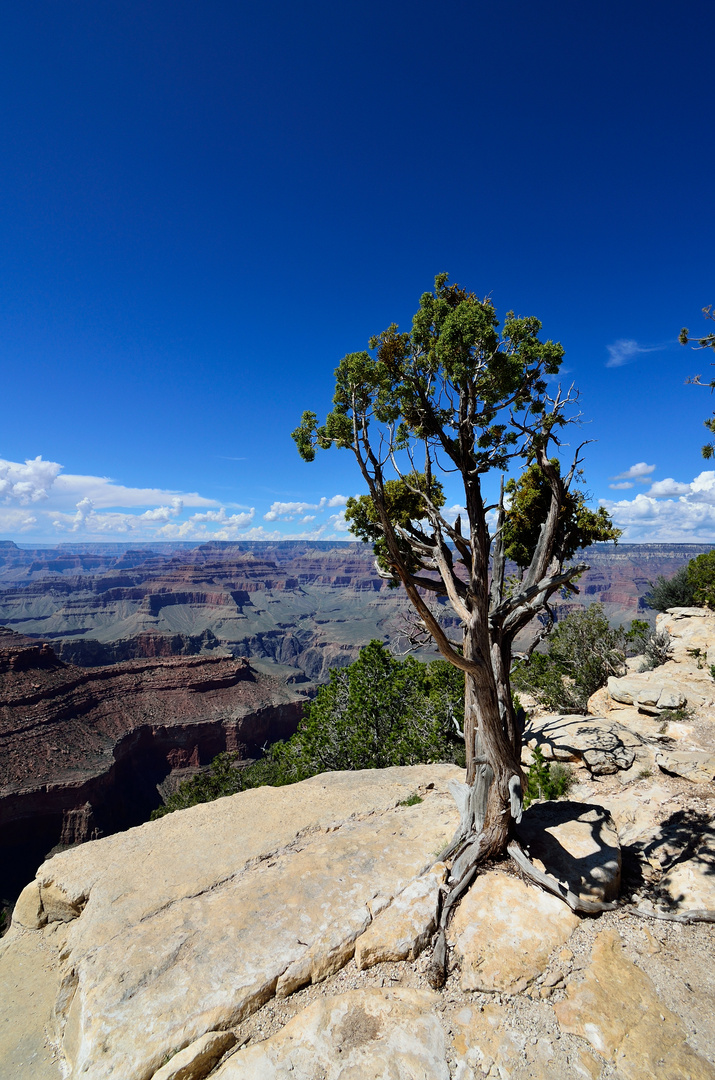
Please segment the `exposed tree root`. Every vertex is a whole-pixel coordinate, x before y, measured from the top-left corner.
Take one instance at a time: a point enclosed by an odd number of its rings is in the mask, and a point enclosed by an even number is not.
[[[432,959],[426,973],[427,980],[433,989],[439,989],[445,984],[448,958],[446,931],[452,912],[477,875],[479,866],[490,858],[493,853],[487,849],[482,834],[466,844],[453,863],[451,876],[453,881],[442,903],[437,930],[433,943]],[[528,857],[516,840],[512,840],[507,847],[507,852],[525,878],[559,898],[574,911],[583,914],[594,915],[615,909],[619,906],[617,902],[606,902],[584,899],[574,893],[552,876],[538,869]],[[715,921],[715,912],[698,912],[699,919],[680,918],[676,921]],[[445,857],[459,848],[460,842],[455,838],[440,858]],[[711,920],[705,919],[705,915],[713,915]]]
[[[525,877],[562,899],[573,911],[588,914],[596,914],[606,911],[613,910],[618,907],[618,902],[605,902],[586,900],[573,893],[552,876],[538,869],[525,853],[517,841],[512,841],[506,849]]]
[[[675,913],[652,911],[641,908],[636,908],[632,907],[624,909],[627,913],[641,917],[674,922],[682,924],[703,923],[715,923],[715,910],[707,909],[694,909],[677,914]]]

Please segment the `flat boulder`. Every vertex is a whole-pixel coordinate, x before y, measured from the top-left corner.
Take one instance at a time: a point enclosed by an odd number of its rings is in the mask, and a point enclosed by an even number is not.
[[[670,1080],[714,1080],[715,1068],[686,1044],[688,1033],[678,1016],[666,1006],[648,975],[624,956],[620,936],[616,930],[603,930],[597,937],[592,949],[590,963],[581,982],[570,982],[566,988],[566,997],[553,1006],[561,1031],[582,1037],[627,1080],[649,1080],[655,1076]]]
[[[696,843],[691,855],[678,861],[668,870],[661,883],[661,890],[669,897],[671,902],[680,911],[699,909],[715,910],[715,823],[711,823],[710,827],[702,834]]]
[[[439,995],[429,991],[371,988],[353,991],[316,1001],[299,1013],[278,1033],[258,1044],[240,1050],[229,1058],[213,1075],[213,1080],[346,1080],[351,1077],[357,1080],[449,1080],[450,1072],[447,1063],[445,1034],[435,1009]]]
[[[533,718],[528,723],[524,738],[529,748],[540,748],[545,758],[560,761],[582,761],[594,775],[605,775],[628,769],[633,765],[636,755],[636,748],[640,748],[641,742],[639,738],[614,719],[597,718],[589,715],[546,715]]]
[[[381,962],[410,960],[418,956],[429,943],[436,926],[439,909],[440,888],[448,873],[445,863],[437,863],[429,872],[413,880],[392,902],[375,916],[365,932],[356,940],[355,959],[358,969],[362,970]]]
[[[555,877],[570,890],[584,899],[610,901],[618,898],[621,875],[621,850],[615,825],[609,811],[598,805],[559,800],[535,803],[525,811],[518,829],[520,839],[524,842],[532,859],[539,867]]]
[[[449,928],[449,938],[461,967],[461,984],[463,991],[512,992],[524,988],[546,969],[551,951],[567,941],[580,921],[561,899],[528,885],[519,878],[496,869],[479,876],[459,906]]]
[[[683,671],[680,665],[670,662],[651,671],[630,674],[623,677],[610,676],[607,685],[608,694],[614,703],[633,706],[643,711],[654,713],[682,708],[686,706],[702,706],[708,698],[709,687],[702,673],[698,669]],[[711,691],[709,697],[713,696]]]
[[[452,766],[434,765],[320,775],[289,787],[255,789],[186,810],[128,831],[63,852],[43,865],[22,904],[21,919],[46,925],[33,933],[60,959],[55,978],[54,1025],[65,1074],[92,1080],[147,1080],[171,1058],[209,1033],[233,1027],[271,998],[332,975],[352,958],[356,943],[380,908],[385,908],[424,870],[457,828],[458,812],[447,790],[448,780],[461,779],[464,771]],[[10,977],[25,928],[17,921],[4,941],[0,975]],[[14,987],[20,1011],[34,1008],[30,983]],[[9,1071],[14,1080],[37,1080],[30,1062],[26,1071]],[[416,805],[401,805],[415,791],[423,797]]]
[[[682,777],[696,783],[710,783],[715,777],[715,754],[697,750],[659,750],[655,756],[655,762],[663,772]]]

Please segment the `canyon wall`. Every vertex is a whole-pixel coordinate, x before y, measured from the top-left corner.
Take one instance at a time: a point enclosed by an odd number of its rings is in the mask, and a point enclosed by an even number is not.
[[[228,750],[247,760],[257,756],[264,745],[293,734],[301,714],[304,696],[281,680],[253,670],[246,659],[228,656],[162,657],[130,661],[87,670],[61,661],[51,647],[6,631],[0,635],[0,896],[12,897],[51,849],[104,835],[141,823],[161,801],[158,788],[170,776],[207,765],[217,753]]]

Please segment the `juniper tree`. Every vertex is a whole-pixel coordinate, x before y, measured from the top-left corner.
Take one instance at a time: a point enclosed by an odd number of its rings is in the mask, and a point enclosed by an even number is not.
[[[551,455],[558,452],[564,427],[577,420],[577,391],[554,384],[564,356],[560,343],[539,340],[540,320],[507,313],[501,329],[491,299],[481,299],[440,275],[435,280],[435,290],[422,296],[409,333],[394,324],[369,341],[369,350],[346,355],[336,369],[333,407],[322,426],[308,410],[292,435],[304,460],[313,461],[317,449],[340,448],[353,452],[368,492],[348,502],[346,516],[353,534],[373,544],[379,573],[404,588],[421,624],[446,660],[465,673],[466,784],[455,791],[462,819],[452,845],[451,892],[441,914],[444,927],[450,908],[469,885],[481,860],[506,851],[522,809],[521,728],[512,703],[509,678],[513,641],[539,613],[547,612],[550,598],[588,568],[585,563],[565,564],[579,548],[618,536],[604,511],[592,512],[576,489],[582,443],[565,474]],[[520,465],[526,470],[505,501],[503,478],[500,497],[490,504],[483,481],[491,474],[514,472]],[[429,598],[445,597],[461,623],[461,638],[455,641],[445,630]],[[449,474],[462,484],[464,513],[453,520],[445,510],[444,478]],[[507,550],[518,554],[519,574],[506,575]],[[516,512],[530,505],[522,527],[515,523]]]

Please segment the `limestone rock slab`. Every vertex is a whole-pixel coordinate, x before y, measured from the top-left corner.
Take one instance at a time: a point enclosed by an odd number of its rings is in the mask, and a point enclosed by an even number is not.
[[[438,911],[440,887],[447,877],[447,868],[443,863],[439,863],[426,874],[414,880],[394,899],[390,905],[378,913],[366,930],[357,940],[355,947],[355,959],[357,967],[362,970],[381,962],[413,959],[427,946],[436,927]]]
[[[620,937],[616,930],[604,930],[597,936],[592,951],[591,963],[581,984],[569,983],[566,989],[566,998],[553,1006],[562,1031],[583,1037],[628,1080],[650,1080],[654,1077],[666,1077],[670,1080],[714,1080],[715,1068],[686,1044],[687,1034],[680,1020],[660,999],[650,978],[623,955]]]
[[[680,910],[704,909],[715,910],[715,824],[711,826],[700,838],[691,857],[676,863],[663,878],[661,886]]]
[[[525,732],[525,741],[532,749],[538,746],[546,758],[552,758],[563,761],[582,759],[594,775],[610,774],[630,768],[635,759],[635,748],[640,747],[640,739],[614,719],[597,718],[589,715],[546,715],[530,719]]]
[[[638,837],[643,835],[653,829],[666,813],[663,806],[672,801],[672,793],[659,782],[644,783],[636,789],[632,788],[605,796],[601,799],[601,803],[611,814],[615,823],[621,844],[630,844]]]
[[[63,1071],[50,1042],[53,1032],[53,1012],[61,979],[56,948],[39,932],[30,932],[15,924],[0,942],[0,1076],[9,1080],[63,1080]]]
[[[215,1031],[207,1033],[175,1055],[154,1074],[151,1080],[204,1080],[220,1059],[237,1041],[232,1032],[221,1032]]]
[[[530,982],[545,969],[550,954],[559,945],[565,943],[579,923],[578,917],[558,898],[526,884],[520,879],[495,870],[480,876],[463,899],[450,925],[449,937],[461,966],[461,985],[464,990],[477,990],[489,992],[513,990],[516,985]]]
[[[350,992],[314,1002],[291,1020],[280,1032],[261,1043],[242,1049],[228,1059],[214,1074],[215,1080],[341,1080],[449,1080],[445,1036],[435,1009],[439,996],[427,991],[375,988]]]
[[[618,898],[621,875],[621,851],[617,833],[610,813],[599,805],[560,800],[534,804],[525,811],[518,829],[520,838],[525,842],[531,858],[544,870],[554,876],[572,891],[583,898],[610,901]]]
[[[630,674],[622,677],[610,676],[607,683],[608,693],[613,702],[646,710],[658,711],[686,706],[698,707],[713,699],[715,687],[706,668],[700,667],[691,656],[678,661],[671,660],[650,671]]]
[[[329,975],[352,958],[355,942],[371,922],[371,909],[399,895],[454,832],[459,815],[446,789],[447,780],[463,777],[463,771],[447,765],[323,775],[287,788],[260,788],[185,811],[57,856],[38,871],[42,895],[50,898],[61,920],[74,911],[72,922],[54,922],[44,933],[62,932],[65,983],[58,1017],[69,1074],[87,1080],[149,1080],[168,1054],[184,1048],[210,1031],[225,1029],[251,1013],[280,989],[285,992]],[[423,802],[409,807],[398,804],[416,789],[423,792]]]
[[[465,1006],[450,1017],[454,1049],[459,1062],[454,1080],[470,1080],[483,1076],[512,1077],[519,1080],[596,1080],[602,1071],[601,1066],[586,1048],[569,1049],[568,1059],[562,1048],[558,1051],[549,1037],[529,1038],[510,1014],[509,1007],[489,1001],[484,1007]]]
[[[709,664],[715,662],[715,611],[702,608],[673,608],[664,613],[659,613],[656,618],[656,630],[665,631],[670,635],[673,660],[680,663],[696,666],[693,650],[699,650],[701,656]]]
[[[704,751],[694,751],[680,750],[676,751],[663,750],[656,752],[655,759],[656,763],[662,771],[680,776],[695,783],[710,783],[715,777],[715,754],[711,754]]]

